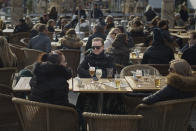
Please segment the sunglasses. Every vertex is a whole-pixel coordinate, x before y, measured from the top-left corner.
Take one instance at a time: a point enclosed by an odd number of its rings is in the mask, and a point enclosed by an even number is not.
[[[102,47],[100,46],[92,46],[92,48],[93,50],[98,49],[98,50]]]

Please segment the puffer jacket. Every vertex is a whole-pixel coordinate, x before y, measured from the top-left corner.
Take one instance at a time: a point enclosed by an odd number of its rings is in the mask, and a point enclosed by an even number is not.
[[[53,64],[47,63],[37,63],[35,67],[35,69],[33,73],[33,77],[30,82],[31,89],[30,100],[46,103],[60,105],[69,105],[68,96],[69,89],[69,85],[67,82],[67,80],[71,78],[71,71],[65,67],[60,65]]]

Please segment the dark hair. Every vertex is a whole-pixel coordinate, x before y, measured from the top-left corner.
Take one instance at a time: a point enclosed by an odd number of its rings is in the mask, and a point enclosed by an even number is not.
[[[103,33],[104,31],[104,27],[100,24],[98,24],[94,26],[95,32]]]
[[[73,28],[69,29],[66,33],[66,35],[76,35],[76,33],[74,29]]]
[[[23,25],[25,22],[25,20],[23,19],[19,19],[19,20]]]
[[[125,33],[125,30],[123,26],[122,25],[118,25],[117,28],[123,33]]]
[[[116,35],[115,41],[117,41],[124,42],[126,39],[126,34],[124,33],[120,33]]]
[[[166,25],[168,25],[168,21],[166,20],[160,20],[158,23],[158,27],[161,28]]]
[[[47,29],[45,24],[40,24],[39,28],[39,32],[42,32],[46,30]]]
[[[54,51],[50,53],[42,53],[38,58],[38,62],[48,62],[52,64],[58,64],[58,66],[61,62],[63,53],[59,51]]]

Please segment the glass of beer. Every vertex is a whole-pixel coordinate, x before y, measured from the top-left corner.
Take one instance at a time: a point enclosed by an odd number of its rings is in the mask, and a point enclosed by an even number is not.
[[[132,52],[131,55],[132,58],[136,58],[136,52]]]
[[[161,86],[161,80],[159,76],[156,76],[154,80],[155,84],[155,87],[158,88]]]
[[[116,88],[119,88],[120,90],[120,81],[121,83],[120,78],[120,74],[115,74],[115,82]]]
[[[101,78],[102,74],[102,69],[96,69],[96,76],[98,80]]]
[[[89,69],[89,74],[91,75],[92,79],[95,73],[95,67],[90,66]],[[90,83],[93,83],[93,79],[92,82]]]

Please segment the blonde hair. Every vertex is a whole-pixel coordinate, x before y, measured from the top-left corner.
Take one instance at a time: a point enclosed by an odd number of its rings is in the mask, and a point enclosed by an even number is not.
[[[186,60],[182,59],[178,59],[176,60],[172,60],[170,63],[170,68],[172,68],[175,73],[185,76],[192,76],[192,70],[190,65]]]
[[[109,33],[109,35],[113,34],[116,30],[117,31],[120,33],[120,29],[118,28],[112,28]]]
[[[3,66],[8,67],[16,66],[17,64],[17,58],[16,56],[11,50],[5,37],[1,36],[0,37],[0,58],[3,64]]]

